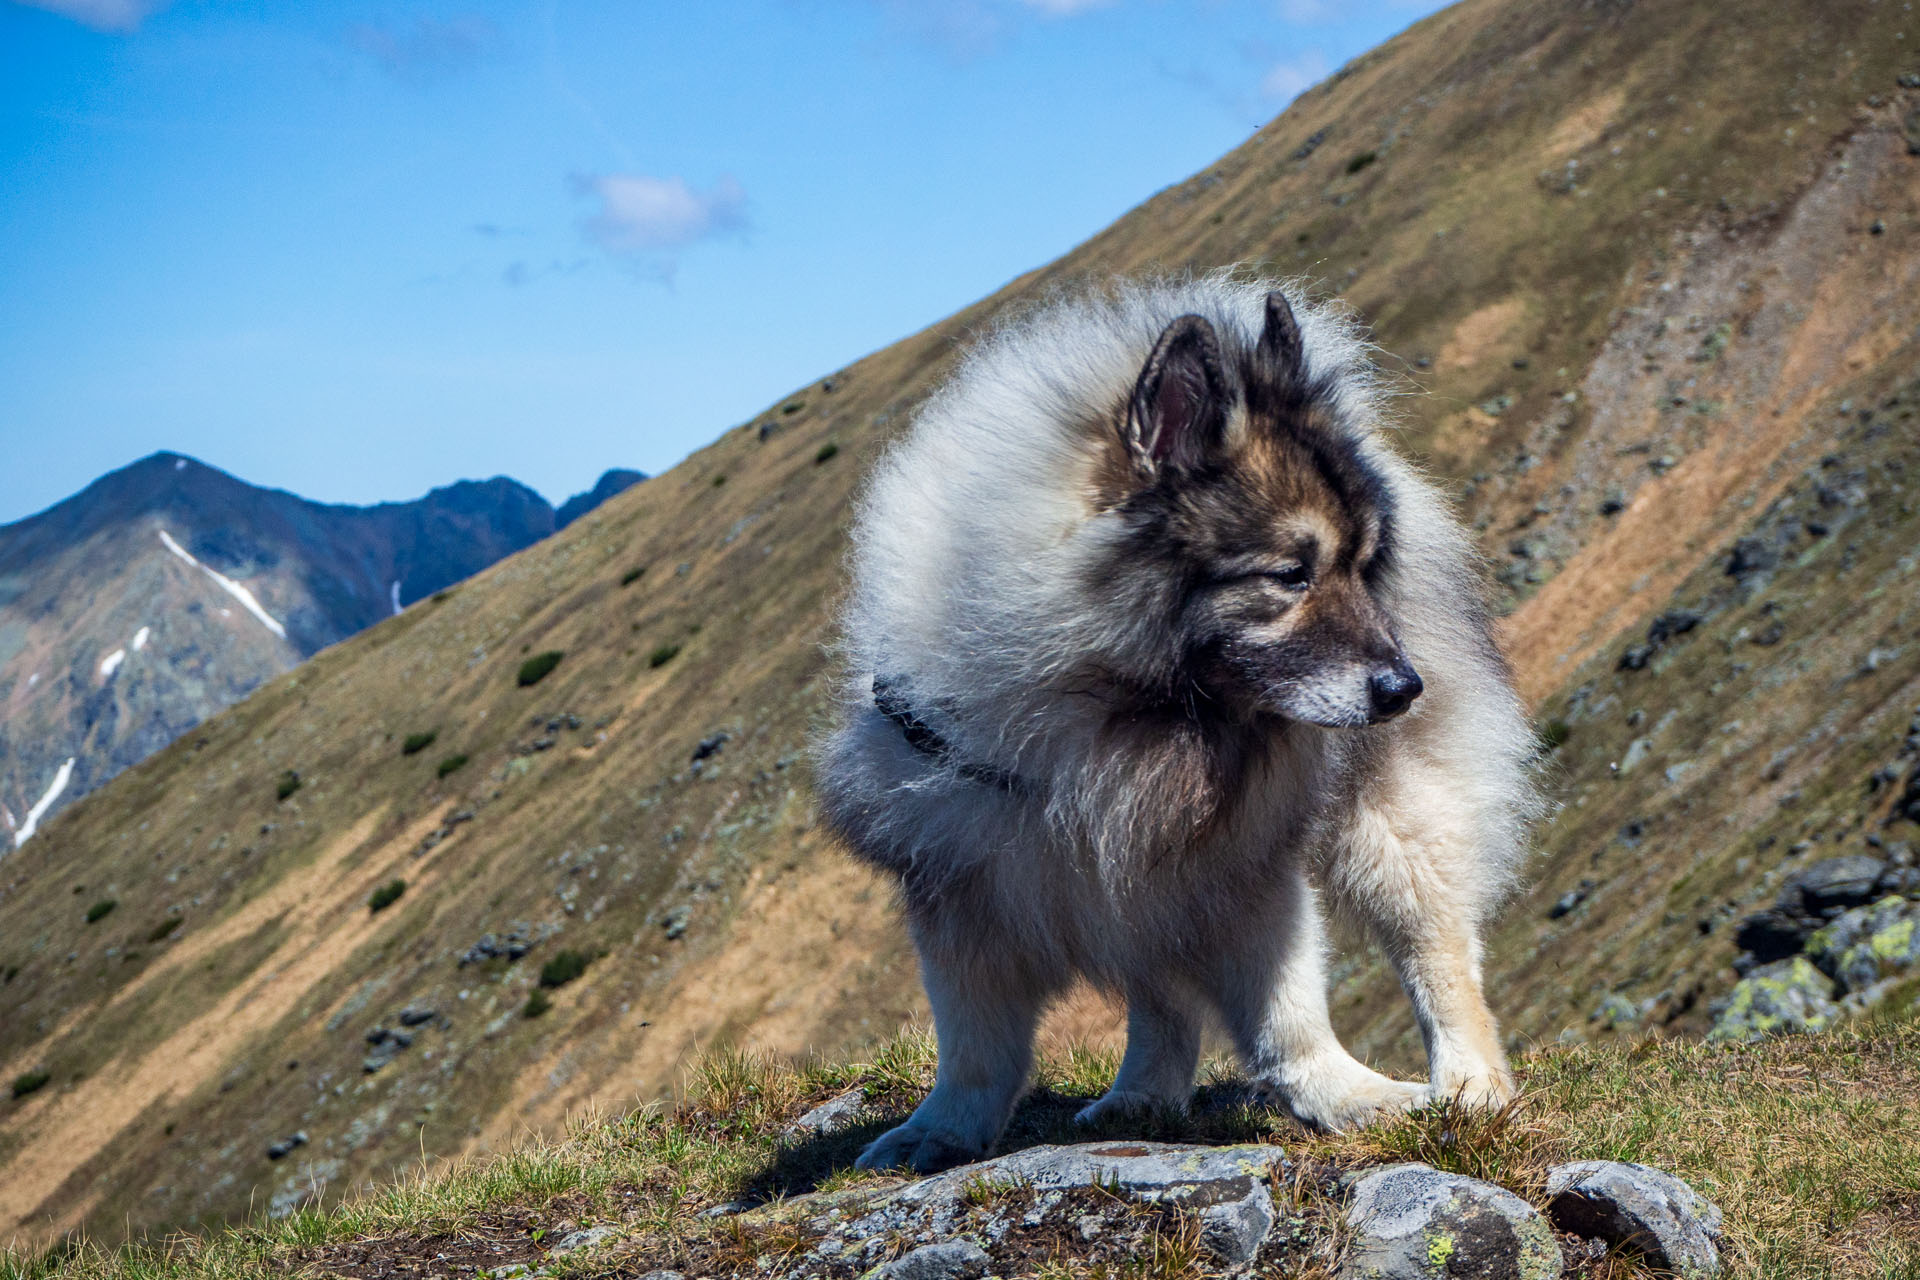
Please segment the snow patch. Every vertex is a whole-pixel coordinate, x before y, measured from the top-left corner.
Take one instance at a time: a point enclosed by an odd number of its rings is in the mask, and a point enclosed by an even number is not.
[[[121,664],[125,661],[127,654],[126,649],[117,649],[100,662],[100,672],[103,679],[111,679]]]
[[[27,685],[28,690],[34,688],[41,678],[40,673],[34,672],[29,675]]]
[[[187,459],[181,458],[176,460],[173,468],[177,471],[184,470],[188,464]]]
[[[143,650],[150,637],[151,630],[150,626],[142,626],[136,633],[131,642],[132,650],[137,653]]]
[[[392,611],[396,616],[402,612],[400,593],[401,584],[399,580],[394,580],[390,586],[390,596]]]
[[[70,757],[61,765],[48,789],[29,811],[25,821],[14,835],[14,848],[19,848],[35,833],[39,821],[64,791],[70,780],[77,759]]]
[[[189,564],[198,567],[280,639],[286,639],[286,630],[282,624],[265,611],[247,587],[199,562],[163,529],[158,534],[168,550]],[[223,616],[231,616],[230,611],[222,610]]]

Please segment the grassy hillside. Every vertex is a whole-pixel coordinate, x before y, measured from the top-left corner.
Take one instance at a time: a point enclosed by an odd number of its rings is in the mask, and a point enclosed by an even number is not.
[[[0,1103],[0,1232],[30,1240],[219,1219],[386,1181],[421,1159],[498,1149],[591,1103],[619,1109],[670,1093],[693,1052],[716,1045],[840,1053],[874,1043],[923,1010],[911,959],[885,890],[829,846],[813,823],[803,749],[820,707],[848,501],[862,471],[975,331],[1054,286],[1111,274],[1227,265],[1312,277],[1356,306],[1405,383],[1404,442],[1454,488],[1497,573],[1521,683],[1556,730],[1554,819],[1490,959],[1493,1004],[1521,1043],[1609,1033],[1587,1017],[1606,994],[1633,1000],[1640,1027],[1695,1032],[1733,979],[1726,921],[1770,898],[1782,871],[1878,832],[1887,801],[1866,780],[1892,757],[1920,695],[1912,498],[1920,196],[1905,123],[1920,106],[1920,21],[1893,3],[1466,1],[1344,68],[1211,169],[1161,193],[1071,254],[951,319],[796,392],[670,471],[476,579],[318,656],[60,816],[0,871],[0,1081],[45,1071],[43,1087]],[[1413,1065],[1411,1026],[1389,981],[1365,957],[1343,970],[1338,1017],[1359,1045],[1392,1067]],[[1655,616],[1684,607],[1701,620],[1639,669],[1615,669]],[[1089,998],[1060,1011],[1051,1034],[1111,1042],[1113,1011]],[[1772,568],[1729,578],[1729,550],[1744,536],[1770,540]],[[565,655],[538,683],[519,684],[521,664],[546,651]],[[1549,921],[1546,908],[1585,880],[1594,884],[1573,912]],[[542,970],[566,952],[580,976],[542,988]],[[405,890],[378,912],[368,897],[398,879]]]

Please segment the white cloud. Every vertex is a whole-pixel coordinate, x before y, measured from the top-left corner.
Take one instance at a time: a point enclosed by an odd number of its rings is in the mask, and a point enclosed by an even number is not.
[[[1332,70],[1324,53],[1317,49],[1309,49],[1294,57],[1272,66],[1262,77],[1259,88],[1263,97],[1289,103],[1303,92],[1325,78]]]
[[[1019,0],[1028,7],[1053,16],[1071,16],[1108,6],[1113,0]]]
[[[623,254],[682,248],[706,237],[744,229],[746,194],[736,180],[723,176],[703,191],[694,189],[684,178],[621,174],[579,176],[573,180],[577,194],[599,199],[599,211],[581,223],[587,237],[605,249]]]
[[[164,7],[168,0],[13,0],[18,4],[41,9],[72,19],[96,30],[125,33],[132,32],[149,16]]]

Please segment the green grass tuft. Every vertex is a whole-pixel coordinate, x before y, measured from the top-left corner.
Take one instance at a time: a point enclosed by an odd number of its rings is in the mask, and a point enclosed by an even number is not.
[[[86,923],[90,925],[96,923],[112,912],[117,905],[117,901],[113,899],[103,899],[91,905],[86,912],[85,919]]]
[[[542,1016],[552,1008],[553,1002],[544,990],[537,988],[530,993],[522,1011],[524,1018],[533,1019]]]
[[[303,783],[298,773],[292,770],[286,770],[281,774],[276,783],[276,796],[279,801],[284,801],[290,797],[302,787]]]
[[[150,930],[146,937],[147,943],[156,943],[168,937],[184,923],[184,917],[176,915],[164,919]]]
[[[543,651],[531,657],[522,663],[517,672],[517,682],[520,687],[527,687],[537,684],[553,671],[560,663],[565,654],[561,651]]]
[[[582,951],[567,949],[556,954],[543,965],[539,978],[540,987],[557,988],[573,981],[582,976],[594,958],[591,954]]]
[[[836,456],[840,450],[839,444],[830,440],[821,445],[814,456],[815,465],[823,464]]]
[[[1377,151],[1367,150],[1354,155],[1347,163],[1345,167],[1345,172],[1350,175],[1358,173],[1375,163],[1378,158]]]
[[[11,1084],[11,1096],[16,1099],[29,1095],[43,1088],[51,1079],[50,1073],[44,1070],[31,1070],[15,1077]]]
[[[462,767],[469,762],[469,755],[458,753],[447,757],[440,761],[437,767],[437,774],[438,778],[444,778]]]
[[[396,878],[377,887],[369,896],[368,905],[370,912],[377,913],[394,904],[406,892],[407,884],[404,879]]]
[[[659,668],[671,661],[678,655],[682,648],[679,644],[667,643],[656,647],[649,656],[648,661],[649,668]]]
[[[619,585],[625,587],[640,579],[646,572],[646,566],[639,566],[626,571],[619,580]]]
[[[407,736],[402,745],[402,755],[416,755],[437,740],[437,731],[426,731],[411,734]]]

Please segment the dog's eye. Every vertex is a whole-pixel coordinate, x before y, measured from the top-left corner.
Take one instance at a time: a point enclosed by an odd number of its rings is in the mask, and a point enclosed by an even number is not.
[[[1293,591],[1304,590],[1312,583],[1312,570],[1304,564],[1294,564],[1283,568],[1258,575]]]

